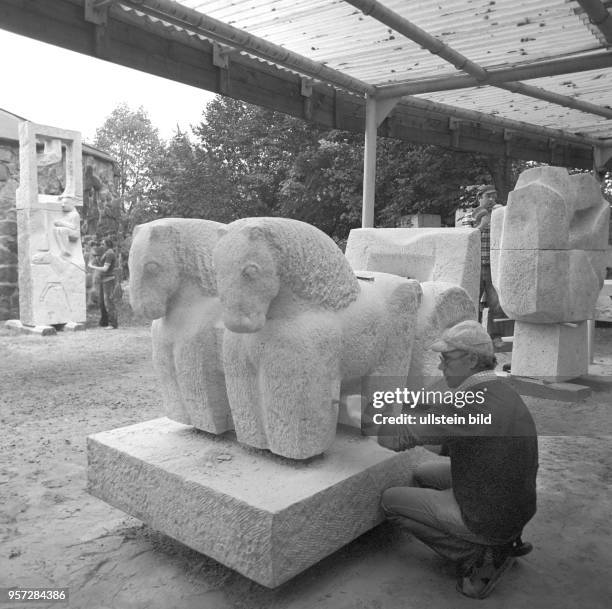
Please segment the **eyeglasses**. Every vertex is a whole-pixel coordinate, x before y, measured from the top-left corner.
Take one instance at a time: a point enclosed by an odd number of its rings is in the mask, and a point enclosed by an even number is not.
[[[447,352],[449,353],[444,353],[440,354],[440,362],[445,365],[452,361],[458,360],[464,357],[469,354],[464,352],[454,357],[450,357],[449,354],[454,352]]]

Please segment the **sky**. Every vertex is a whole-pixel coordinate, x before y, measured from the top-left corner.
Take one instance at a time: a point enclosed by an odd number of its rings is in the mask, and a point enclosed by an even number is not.
[[[167,139],[171,137],[178,124],[183,132],[200,123],[205,104],[214,97],[213,93],[171,81],[9,33],[0,28],[0,55],[3,59],[0,92],[0,107],[33,122],[81,132],[84,141],[92,143],[96,130],[120,103],[125,102],[133,110],[144,107],[153,125],[158,128],[160,137]]]

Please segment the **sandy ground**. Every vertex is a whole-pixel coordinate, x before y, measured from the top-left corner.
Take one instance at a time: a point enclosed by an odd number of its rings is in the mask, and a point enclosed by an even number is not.
[[[612,479],[612,383],[594,382],[592,396],[578,404],[526,398],[540,428],[550,434],[540,440],[539,510],[523,536],[535,544],[535,551],[517,563],[487,601],[470,601],[455,593],[452,567],[408,535],[384,523],[276,590],[269,590],[174,541],[86,493],[86,435],[162,416],[161,404],[150,362],[149,328],[140,326],[108,331],[96,328],[49,337],[18,335],[0,329],[0,586],[70,587],[70,607],[84,609],[385,609],[486,607],[543,609],[610,608],[612,601],[612,500],[610,490]],[[596,361],[612,376],[612,328],[597,329]],[[18,603],[14,607],[43,607],[49,605]]]

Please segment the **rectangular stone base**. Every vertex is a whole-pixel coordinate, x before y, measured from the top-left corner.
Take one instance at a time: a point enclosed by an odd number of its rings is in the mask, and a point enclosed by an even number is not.
[[[29,326],[25,325],[19,320],[7,320],[5,323],[5,327],[16,332],[36,334],[43,336],[47,336],[54,335],[57,333],[56,329],[52,326],[43,325],[33,326]]]
[[[86,327],[85,323],[73,322],[68,322],[64,324],[58,324],[57,327],[50,325],[45,325],[31,326],[25,325],[19,320],[8,320],[4,323],[6,328],[24,333],[38,334],[44,336],[54,335],[59,331],[73,332],[76,331],[84,331]]]
[[[536,378],[550,382],[556,382],[574,379],[588,373],[589,364],[588,343],[588,330],[586,321],[572,324],[541,324],[516,321],[514,335],[511,369],[513,375]]]
[[[216,436],[164,418],[88,436],[88,492],[136,517],[156,529],[267,587],[278,586],[381,522],[380,496],[387,487],[410,484],[413,468],[428,453],[420,448],[397,454],[379,447],[375,441],[350,430],[340,430],[334,443],[325,454],[303,462],[290,460],[237,444],[231,432]]]
[[[64,324],[61,330],[66,332],[73,331],[71,332],[81,331],[85,331],[86,327],[85,323],[73,322],[66,322],[68,323]]]

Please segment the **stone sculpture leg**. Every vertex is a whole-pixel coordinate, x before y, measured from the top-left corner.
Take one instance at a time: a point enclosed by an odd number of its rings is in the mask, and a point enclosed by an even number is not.
[[[193,340],[184,342],[175,347],[173,361],[177,383],[184,405],[190,417],[190,424],[197,428],[213,433],[220,433],[233,428],[233,424],[227,399],[224,375],[219,365],[218,350],[222,347],[217,345],[216,330],[214,326],[208,326],[197,333]]]
[[[199,319],[192,315],[192,324],[176,325],[176,318],[182,318],[181,313],[189,319],[188,309],[182,309],[171,316],[155,320],[152,325],[153,359],[162,389],[167,416],[172,419],[211,433],[219,434],[233,428],[233,424],[226,393],[224,376],[219,355],[221,346],[214,323],[217,313],[218,303],[215,298],[203,299]],[[202,315],[203,311],[209,315]]]
[[[225,332],[223,340],[223,358],[228,400],[231,407],[232,415],[238,440],[245,444],[260,448],[267,448],[267,442],[263,422],[257,379],[257,365],[250,358],[251,345],[254,341],[251,335],[238,334],[230,332]]]
[[[340,376],[338,367],[340,338],[337,328],[330,324],[323,324],[320,316],[313,316],[312,323],[297,327],[289,322],[283,322],[284,329],[276,335],[280,340],[270,349],[264,349],[261,361],[261,401],[268,446],[272,452],[296,459],[302,459],[322,452],[332,443],[336,428],[340,390]],[[310,372],[308,376],[303,373],[306,368]]]
[[[224,364],[226,381],[237,437],[240,442],[261,448],[266,448],[290,458],[301,459],[323,452],[330,444],[335,433],[340,386],[338,363],[338,350],[340,343],[337,328],[323,322],[323,317],[314,315],[305,323],[296,325],[286,321],[270,321],[264,330],[255,334],[238,334],[227,332],[224,341]],[[266,338],[274,334],[274,342],[266,342]],[[307,368],[309,375],[303,375]]]
[[[154,368],[159,380],[159,386],[161,390],[167,416],[173,420],[187,424],[191,423],[188,412],[184,405],[181,393],[176,376],[175,371],[172,340],[167,340],[163,319],[157,319],[152,322],[152,342],[153,348],[152,357]]]

